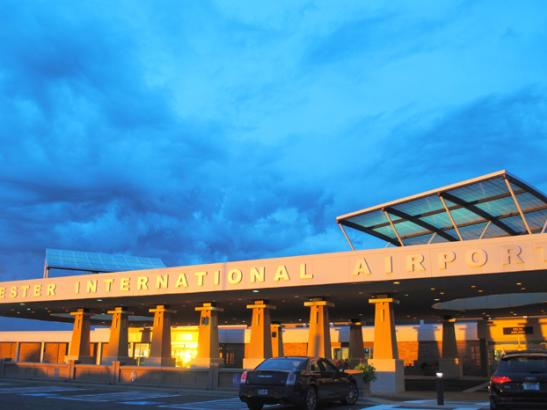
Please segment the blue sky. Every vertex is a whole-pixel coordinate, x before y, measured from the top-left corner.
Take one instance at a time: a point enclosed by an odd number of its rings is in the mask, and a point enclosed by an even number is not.
[[[0,1],[0,280],[13,280],[40,276],[46,247],[122,253],[160,257],[169,265],[347,250],[347,246],[335,222],[336,215],[504,168],[547,192],[547,8],[543,1],[502,2],[498,1],[187,1]],[[365,241],[362,246],[382,246],[376,241]]]

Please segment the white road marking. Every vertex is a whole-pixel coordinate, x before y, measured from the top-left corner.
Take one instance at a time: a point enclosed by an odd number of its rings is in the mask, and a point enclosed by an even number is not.
[[[59,396],[54,398],[66,400],[96,402],[110,402],[114,401],[119,402],[131,402],[152,399],[157,399],[181,396],[178,394],[155,392],[124,391],[120,392],[101,393],[70,396]]]
[[[8,394],[43,393],[55,392],[74,391],[79,391],[84,390],[76,387],[54,386],[26,386],[24,387],[9,387],[0,388],[0,394]]]
[[[247,410],[247,405],[238,398],[232,399],[224,399],[195,402],[180,403],[174,404],[169,404],[161,406],[163,408],[172,408],[186,410],[210,410],[214,409],[231,410]]]

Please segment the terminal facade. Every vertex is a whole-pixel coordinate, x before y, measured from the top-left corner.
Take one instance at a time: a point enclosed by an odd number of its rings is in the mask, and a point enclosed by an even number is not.
[[[11,375],[39,374],[50,377],[53,368],[72,379],[114,372],[120,380],[168,380],[182,380],[194,372],[210,372],[202,379],[193,376],[192,381],[217,388],[231,380],[227,369],[253,368],[265,358],[282,355],[320,356],[347,362],[348,367],[367,359],[377,370],[378,378],[372,387],[377,392],[403,391],[405,375],[429,375],[440,369],[448,378],[460,378],[466,375],[486,375],[501,353],[516,349],[545,348],[547,287],[547,197],[506,172],[502,171],[337,217],[337,222],[351,249],[347,252],[166,268],[153,259],[140,259],[120,270],[108,266],[108,256],[88,253],[53,254],[40,279],[0,283],[0,315],[73,323],[73,332],[0,332],[0,358],[4,358],[0,372]],[[357,234],[370,234],[382,239],[390,246],[378,249],[356,250],[351,239]],[[52,277],[50,267],[82,270],[94,273]]]

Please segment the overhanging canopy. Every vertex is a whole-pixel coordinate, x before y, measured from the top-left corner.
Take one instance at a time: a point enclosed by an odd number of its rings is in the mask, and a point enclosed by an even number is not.
[[[336,217],[338,224],[375,236],[392,244],[398,246],[487,238],[545,232],[547,223],[547,196],[503,170],[497,172],[412,196]]]

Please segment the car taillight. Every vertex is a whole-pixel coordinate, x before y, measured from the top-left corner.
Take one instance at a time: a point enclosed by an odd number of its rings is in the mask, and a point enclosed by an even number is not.
[[[296,381],[296,373],[289,373],[287,378],[286,381],[286,385],[294,385]]]
[[[494,376],[491,378],[491,382],[495,384],[501,384],[508,383],[512,381],[509,377],[505,376]]]
[[[246,370],[241,374],[240,383],[242,384],[246,384],[248,375],[248,371]]]

